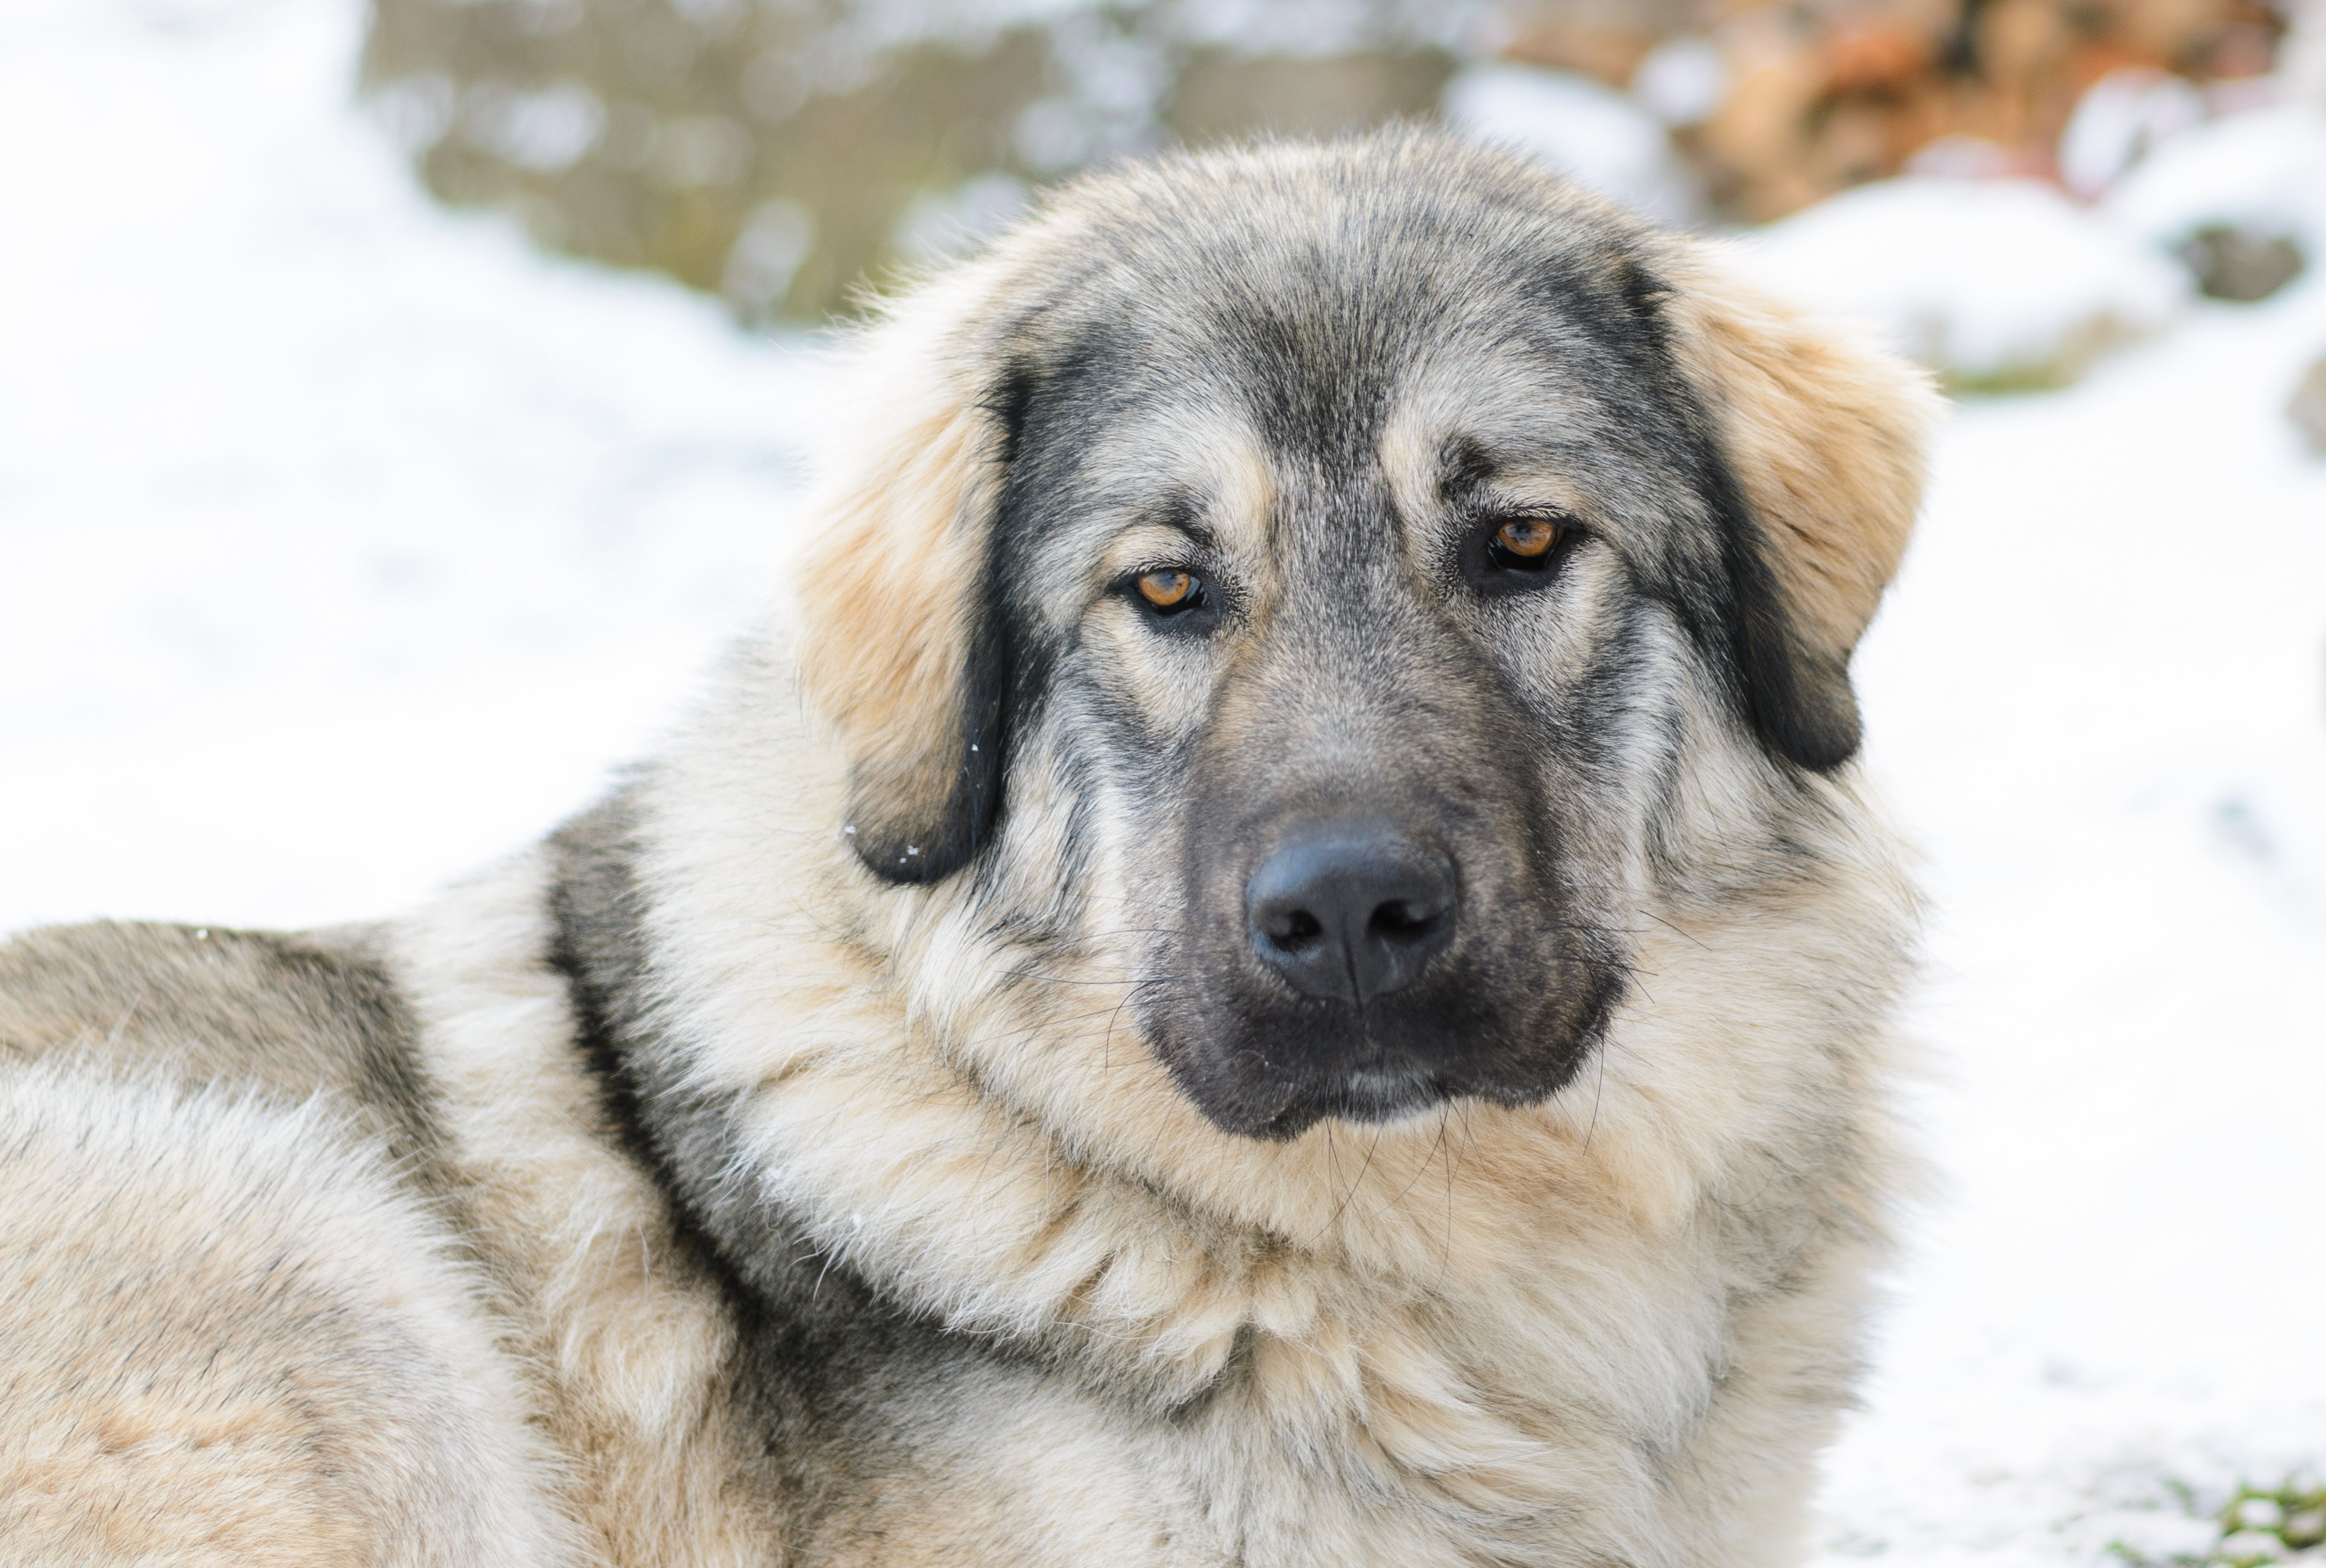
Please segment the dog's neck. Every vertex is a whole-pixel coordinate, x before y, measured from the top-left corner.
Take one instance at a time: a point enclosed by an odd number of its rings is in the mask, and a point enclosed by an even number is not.
[[[1633,1004],[1568,1093],[1532,1109],[1461,1103],[1387,1127],[1326,1123],[1283,1144],[1232,1137],[1204,1122],[1122,1022],[1121,974],[1062,972],[1057,952],[1028,949],[941,887],[858,898],[860,921],[833,929],[805,913],[839,905],[800,884],[857,875],[852,865],[749,812],[665,816],[648,795],[618,802],[564,834],[557,895],[561,951],[611,1105],[722,1264],[755,1290],[833,1304],[879,1302],[940,1332],[1065,1354],[1089,1381],[1153,1407],[1181,1407],[1276,1357],[1412,1358],[1419,1339],[1494,1341],[1492,1324],[1457,1324],[1469,1311],[1620,1315],[1643,1280],[1703,1264],[1694,1233],[1724,1195],[1797,1180],[1799,1129],[1761,1126],[1758,1101],[1786,1071],[1722,1002],[1763,946],[1657,927],[1644,965],[1660,981]],[[698,778],[675,798],[718,797],[717,783]],[[1632,1258],[1611,1286],[1610,1250]]]
[[[1121,1018],[1125,975],[982,914],[960,886],[870,891],[837,835],[799,824],[839,820],[837,772],[816,748],[735,742],[680,750],[669,788],[654,778],[559,836],[548,877],[553,949],[606,1110],[671,1210],[680,1245],[726,1280],[735,1332],[778,1334],[785,1378],[851,1377],[867,1342],[944,1368],[991,1357],[1028,1359],[1097,1404],[1080,1417],[1161,1445],[1185,1483],[1238,1518],[1267,1511],[1242,1497],[1245,1434],[1267,1434],[1277,1474],[1418,1477],[1414,1517],[1540,1521],[1583,1506],[1553,1486],[1587,1452],[1607,1465],[1681,1465],[1753,1315],[1790,1343],[1847,1342],[1847,1324],[1788,1325],[1790,1283],[1830,1267],[1835,1246],[1870,1247],[1884,1166],[1860,1119],[1882,1047],[1886,988],[1811,994],[1819,975],[1892,973],[1909,911],[1871,877],[1788,899],[1710,901],[1721,922],[1668,907],[1643,926],[1640,988],[1569,1091],[1533,1109],[1467,1103],[1388,1127],[1327,1123],[1281,1144],[1232,1137],[1204,1121]],[[1822,1049],[1763,1031],[1773,987],[1802,988],[1783,1005],[1821,1022]],[[1803,1124],[1803,1104],[1839,1107],[1834,1126]]]

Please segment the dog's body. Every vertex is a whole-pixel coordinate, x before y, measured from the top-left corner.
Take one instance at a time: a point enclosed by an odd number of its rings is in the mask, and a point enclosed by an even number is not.
[[[853,434],[837,441],[789,614],[671,753],[548,843],[398,923],[298,938],[116,925],[35,934],[0,952],[0,1048],[37,1062],[0,1081],[0,1534],[42,1562],[803,1563],[1752,1564],[1797,1561],[1814,1457],[1846,1397],[1894,1165],[1883,1120],[1888,1016],[1905,977],[1913,901],[1854,782],[1847,663],[1912,524],[1926,395],[1912,376],[1736,293],[1698,256],[1497,155],[1409,135],[1179,161],[1100,179],[898,309],[859,353]]]

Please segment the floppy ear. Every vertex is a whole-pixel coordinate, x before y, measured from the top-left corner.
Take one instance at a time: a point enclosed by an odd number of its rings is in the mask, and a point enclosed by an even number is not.
[[[1925,444],[1940,404],[1924,374],[1830,326],[1803,319],[1726,277],[1700,253],[1671,270],[1676,287],[1664,304],[1677,360],[1707,412],[1739,503],[1728,522],[1729,577],[1737,599],[1737,648],[1750,713],[1765,741],[1796,764],[1820,772],[1838,767],[1857,750],[1861,722],[1847,670],[1850,656],[1901,561],[1918,509],[1925,472]]]
[[[1000,808],[1005,691],[997,617],[989,608],[991,530],[1011,418],[975,394],[972,376],[956,366],[945,300],[926,295],[878,331],[858,362],[860,403],[849,422],[856,429],[811,506],[814,536],[799,567],[797,660],[805,694],[839,729],[851,765],[845,828],[856,854],[874,874],[894,883],[931,883],[963,867],[991,834]]]

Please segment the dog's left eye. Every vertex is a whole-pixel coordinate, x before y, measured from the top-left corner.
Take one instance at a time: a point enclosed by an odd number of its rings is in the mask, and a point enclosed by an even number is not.
[[[1473,529],[1462,552],[1462,571],[1474,588],[1487,593],[1505,593],[1541,586],[1551,579],[1579,532],[1566,517],[1553,516],[1495,515],[1484,518]]]
[[[1181,568],[1162,568],[1141,572],[1130,585],[1141,607],[1160,620],[1200,620],[1212,607],[1212,593],[1203,579]]]
[[[1184,610],[1201,599],[1202,583],[1192,574],[1182,571],[1167,570],[1147,572],[1137,580],[1137,589],[1148,604],[1158,609],[1170,611]]]

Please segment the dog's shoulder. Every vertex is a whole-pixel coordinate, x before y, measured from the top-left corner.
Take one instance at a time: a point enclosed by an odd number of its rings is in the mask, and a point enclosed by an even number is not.
[[[0,1055],[23,1059],[65,1055],[114,1072],[163,1075],[182,1082],[249,1086],[295,1100],[321,1093],[339,1101],[363,1132],[386,1136],[400,1155],[423,1150],[432,1143],[430,1094],[414,1059],[411,1010],[396,984],[370,951],[374,936],[364,927],[298,935],[151,923],[103,922],[32,931],[0,947]]]

